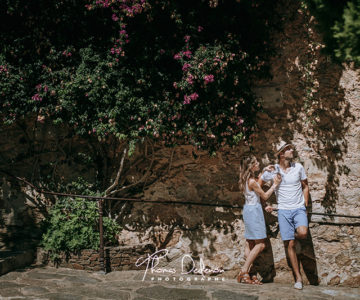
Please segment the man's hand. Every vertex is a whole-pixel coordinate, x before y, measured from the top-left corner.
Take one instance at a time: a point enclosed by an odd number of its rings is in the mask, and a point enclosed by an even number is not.
[[[309,188],[308,181],[306,178],[305,180],[301,180],[301,183],[304,196],[305,207],[307,207],[309,203],[309,198],[310,194],[309,193]]]
[[[271,213],[273,211],[273,207],[272,207],[269,205],[268,204],[265,208],[265,211],[269,213]]]
[[[273,179],[274,180],[274,184],[277,186],[281,183],[282,179],[282,178],[280,174],[276,174]]]

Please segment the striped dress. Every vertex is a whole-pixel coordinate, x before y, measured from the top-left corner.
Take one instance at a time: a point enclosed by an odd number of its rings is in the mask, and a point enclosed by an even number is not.
[[[245,204],[243,210],[243,218],[245,225],[245,238],[250,240],[254,240],[263,239],[267,237],[266,232],[265,221],[262,207],[259,195],[254,191],[250,191],[247,182],[246,183],[244,197],[245,195]]]

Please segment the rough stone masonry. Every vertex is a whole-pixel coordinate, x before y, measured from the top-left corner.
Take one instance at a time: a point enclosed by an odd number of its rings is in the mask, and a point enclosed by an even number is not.
[[[354,215],[360,215],[360,70],[348,65],[340,66],[331,62],[329,58],[321,54],[321,39],[314,29],[316,20],[302,13],[295,1],[279,9],[288,16],[284,30],[274,36],[279,54],[272,60],[272,80],[259,82],[254,89],[262,102],[264,110],[258,114],[258,131],[254,137],[255,153],[264,164],[276,162],[271,152],[273,145],[281,138],[292,142],[296,146],[297,158],[304,166],[309,180],[312,205],[312,211]],[[120,245],[133,246],[152,244],[159,249],[168,249],[167,258],[160,261],[160,266],[179,271],[193,263],[183,258],[192,257],[194,264],[198,267],[201,261],[207,268],[224,268],[226,277],[235,277],[244,260],[244,226],[241,215],[241,209],[233,209],[195,206],[128,203],[123,206],[122,224],[124,228],[118,238]],[[157,147],[151,178],[141,194],[142,199],[155,200],[185,201],[242,205],[243,201],[237,185],[239,160],[244,152],[249,150],[245,144],[233,149],[222,149],[214,158],[189,146],[176,147],[172,154],[172,149]],[[304,280],[316,284],[360,286],[360,227],[356,219],[311,216],[309,238],[297,249]],[[15,182],[1,174],[0,198],[0,249],[33,247],[39,236],[38,224],[49,201],[40,195],[34,197],[34,191],[24,190]],[[278,228],[276,214],[266,214],[269,238],[267,248],[255,263],[255,268],[265,281],[292,282],[292,276]],[[66,142],[66,130],[46,124],[38,126],[35,133],[36,141],[35,146],[49,151],[34,161],[39,165],[47,161],[58,161],[57,173],[70,179],[79,174],[91,179],[97,170],[77,168],[75,162],[70,166],[61,165],[61,156],[52,149],[58,147],[55,141]],[[11,157],[18,157],[27,151],[23,141],[26,137],[26,128],[1,128],[0,148]],[[12,172],[31,178],[34,174],[34,163],[12,166]],[[80,139],[71,141],[71,151],[86,151],[86,145]],[[134,171],[129,180],[141,176]],[[161,173],[161,179],[151,180]],[[172,163],[169,167],[169,159],[172,155]]]

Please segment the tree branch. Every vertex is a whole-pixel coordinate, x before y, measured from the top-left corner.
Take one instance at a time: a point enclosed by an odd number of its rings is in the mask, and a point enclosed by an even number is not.
[[[109,196],[125,190],[137,185],[145,180],[148,176],[152,167],[155,157],[154,152],[154,148],[152,143],[150,141],[149,143],[152,149],[152,159],[150,164],[147,170],[141,179],[134,183],[127,186],[124,186],[119,189],[111,191],[108,195]]]
[[[111,191],[117,186],[120,178],[120,175],[123,169],[124,160],[127,153],[127,145],[124,149],[123,154],[121,159],[119,168],[114,182],[105,192],[105,196],[108,196],[114,194]]]

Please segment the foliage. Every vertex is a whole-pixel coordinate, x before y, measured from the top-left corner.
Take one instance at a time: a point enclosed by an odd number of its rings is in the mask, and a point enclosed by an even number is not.
[[[100,240],[98,225],[98,218],[97,202],[78,198],[64,198],[60,200],[51,208],[48,220],[46,222],[46,231],[43,236],[42,245],[44,249],[50,252],[52,259],[56,259],[60,251],[71,252],[75,252],[84,249],[93,249],[97,250],[99,246]],[[104,235],[105,242],[112,244],[116,242],[115,236],[119,231],[119,225],[107,217],[103,217]]]
[[[255,113],[260,108],[251,90],[253,79],[268,77],[267,60],[273,54],[269,33],[279,25],[274,10],[277,2],[261,0],[247,1],[164,1],[127,0],[121,1],[94,1],[69,0],[47,1],[3,0],[0,15],[2,24],[0,54],[0,112],[3,122],[8,124],[35,112],[38,122],[50,121],[70,126],[75,134],[106,140],[110,135],[122,139],[134,140],[145,136],[163,141],[168,145],[179,143],[190,143],[203,148],[217,149],[225,144],[233,145],[249,137],[256,124]]]
[[[45,250],[49,251],[52,259],[57,259],[60,251],[71,252],[75,252],[84,249],[92,249],[97,250],[100,242],[98,223],[99,218],[97,202],[85,199],[77,198],[73,199],[68,197],[59,199],[51,208],[48,216],[43,225],[45,229],[41,243]],[[103,217],[104,239],[105,243],[112,244],[116,243],[116,234],[119,233],[120,227],[116,222],[108,217]],[[79,177],[77,181],[72,183],[72,187],[76,193],[91,195],[96,195],[92,190],[92,186]]]
[[[359,65],[360,61],[360,0],[347,0],[343,1],[333,0],[306,0],[302,2],[307,6],[308,6],[311,12],[316,18],[319,24],[319,28],[323,34],[327,52],[331,54],[336,60],[343,62],[348,62],[352,61]]]

